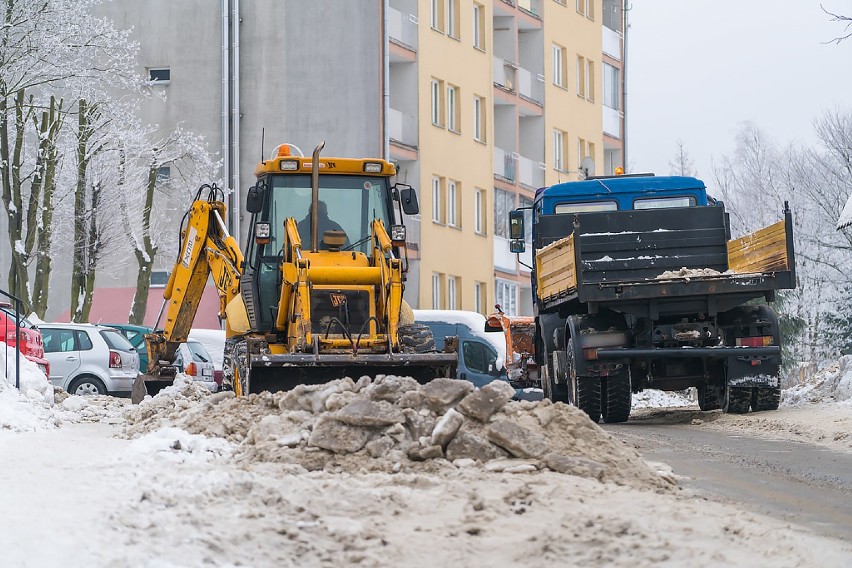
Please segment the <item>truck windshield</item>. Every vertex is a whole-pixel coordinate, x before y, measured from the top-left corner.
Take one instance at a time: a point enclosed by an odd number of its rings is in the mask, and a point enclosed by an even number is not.
[[[560,203],[555,206],[555,214],[588,212],[617,210],[617,203],[614,201],[599,201],[597,202]]]
[[[695,205],[695,198],[690,196],[679,196],[677,197],[651,198],[646,198],[636,199],[634,202],[634,209],[640,209],[672,208],[681,207],[689,207]]]
[[[319,220],[318,237],[321,250],[323,232],[332,229],[344,230],[346,237],[346,246],[369,255],[371,223],[374,218],[382,219],[388,231],[391,224],[387,207],[387,179],[379,177],[322,174],[319,178]],[[310,249],[310,233],[311,175],[272,175],[270,181],[270,193],[268,206],[261,215],[260,220],[271,223],[271,239],[269,244],[262,247],[261,256],[273,256],[280,251],[284,241],[284,220],[290,217],[296,218],[304,250]]]

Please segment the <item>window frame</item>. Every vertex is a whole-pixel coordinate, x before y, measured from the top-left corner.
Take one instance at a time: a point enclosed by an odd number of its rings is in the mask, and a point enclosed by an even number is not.
[[[460,126],[460,110],[458,102],[460,98],[460,88],[454,85],[448,84],[446,91],[447,95],[447,129],[452,132],[457,133],[461,133]]]
[[[586,76],[586,67],[585,63],[586,59],[584,56],[577,54],[577,61],[576,77],[577,83],[577,95],[580,97],[585,98],[586,94],[586,82],[585,84]]]
[[[442,278],[440,273],[434,272],[432,274],[432,309],[442,309],[442,297],[441,284]]]
[[[433,125],[440,128],[444,128],[443,119],[444,100],[443,99],[444,95],[443,91],[444,87],[444,81],[433,77],[431,81],[431,90],[430,94],[431,110],[431,119]]]
[[[474,232],[481,235],[485,235],[484,226],[485,228],[485,205],[486,201],[483,189],[476,188],[474,195]]]
[[[485,9],[484,5],[474,2],[472,7],[473,47],[481,51],[485,51],[485,39],[484,35]]]
[[[440,176],[432,175],[432,219],[433,223],[444,224],[443,215],[443,192],[444,178]]]
[[[567,89],[567,76],[566,61],[567,49],[555,43],[552,46],[552,80],[553,84],[563,89]]]
[[[561,172],[566,172],[568,169],[568,162],[565,147],[565,140],[567,136],[565,132],[559,129],[553,129],[553,151],[554,169]]]
[[[166,85],[170,84],[170,67],[148,67],[147,70],[147,83],[150,85]],[[154,78],[154,75],[158,73],[166,72],[167,78]]]
[[[430,11],[431,18],[430,23],[432,29],[441,33],[444,33],[443,24],[444,26],[444,9],[443,11],[444,0],[431,0]]]
[[[473,113],[474,123],[474,140],[482,143],[486,143],[485,121],[484,108],[485,110],[484,98],[478,95],[474,95],[474,109]]]
[[[446,30],[447,36],[457,40],[460,39],[459,24],[460,15],[459,10],[460,0],[447,0],[446,21],[447,19]]]
[[[460,228],[458,210],[459,210],[458,203],[459,193],[458,189],[459,181],[448,179],[446,183],[447,195],[446,201],[447,205],[446,223],[448,226]]]
[[[458,286],[457,277],[448,274],[446,279],[447,285],[447,309],[454,310],[458,310],[458,305],[457,288]]]

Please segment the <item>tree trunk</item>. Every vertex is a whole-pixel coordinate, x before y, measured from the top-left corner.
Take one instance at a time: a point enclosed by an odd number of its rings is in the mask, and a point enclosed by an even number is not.
[[[79,105],[76,161],[77,165],[77,171],[75,193],[75,213],[73,245],[71,289],[71,322],[84,322],[83,315],[83,306],[86,295],[86,283],[87,267],[86,254],[88,250],[86,241],[87,233],[87,222],[89,213],[86,206],[86,177],[88,162],[87,150],[90,133],[89,128],[87,102],[81,99]]]
[[[33,285],[33,310],[39,318],[44,319],[48,304],[49,280],[51,269],[51,262],[50,249],[52,239],[53,217],[53,197],[55,190],[55,184],[57,164],[57,138],[60,130],[63,100],[57,104],[56,99],[51,97],[48,119],[47,143],[43,182],[43,194],[41,212],[41,221],[38,231],[36,253],[36,266]]]
[[[152,241],[150,231],[150,223],[157,178],[157,167],[153,163],[149,169],[146,187],[146,198],[143,213],[143,227],[142,250],[137,246],[135,253],[139,267],[139,271],[137,275],[136,289],[131,310],[129,323],[136,325],[143,325],[144,318],[146,313],[148,296],[150,288],[151,272],[158,247]]]

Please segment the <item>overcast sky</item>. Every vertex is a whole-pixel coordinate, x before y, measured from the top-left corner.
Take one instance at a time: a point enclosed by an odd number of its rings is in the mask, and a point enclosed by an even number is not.
[[[650,171],[662,176],[670,173],[669,163],[677,153],[677,139],[681,139],[701,178],[712,187],[712,161],[733,152],[735,136],[743,121],[752,121],[778,144],[813,141],[811,122],[824,108],[852,109],[852,37],[839,44],[825,43],[844,33],[842,24],[832,21],[820,8],[820,1],[733,0],[628,0],[629,20],[627,51],[627,171]],[[821,0],[828,11],[852,16],[852,0]]]

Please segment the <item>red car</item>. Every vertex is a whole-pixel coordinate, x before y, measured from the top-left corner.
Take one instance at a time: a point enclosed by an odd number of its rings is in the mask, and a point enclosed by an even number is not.
[[[0,341],[5,342],[9,348],[19,347],[22,355],[29,360],[34,362],[49,378],[50,364],[44,357],[44,350],[42,336],[38,328],[23,316],[19,315],[20,326],[16,331],[16,324],[15,313],[10,304],[5,302],[0,302]]]

